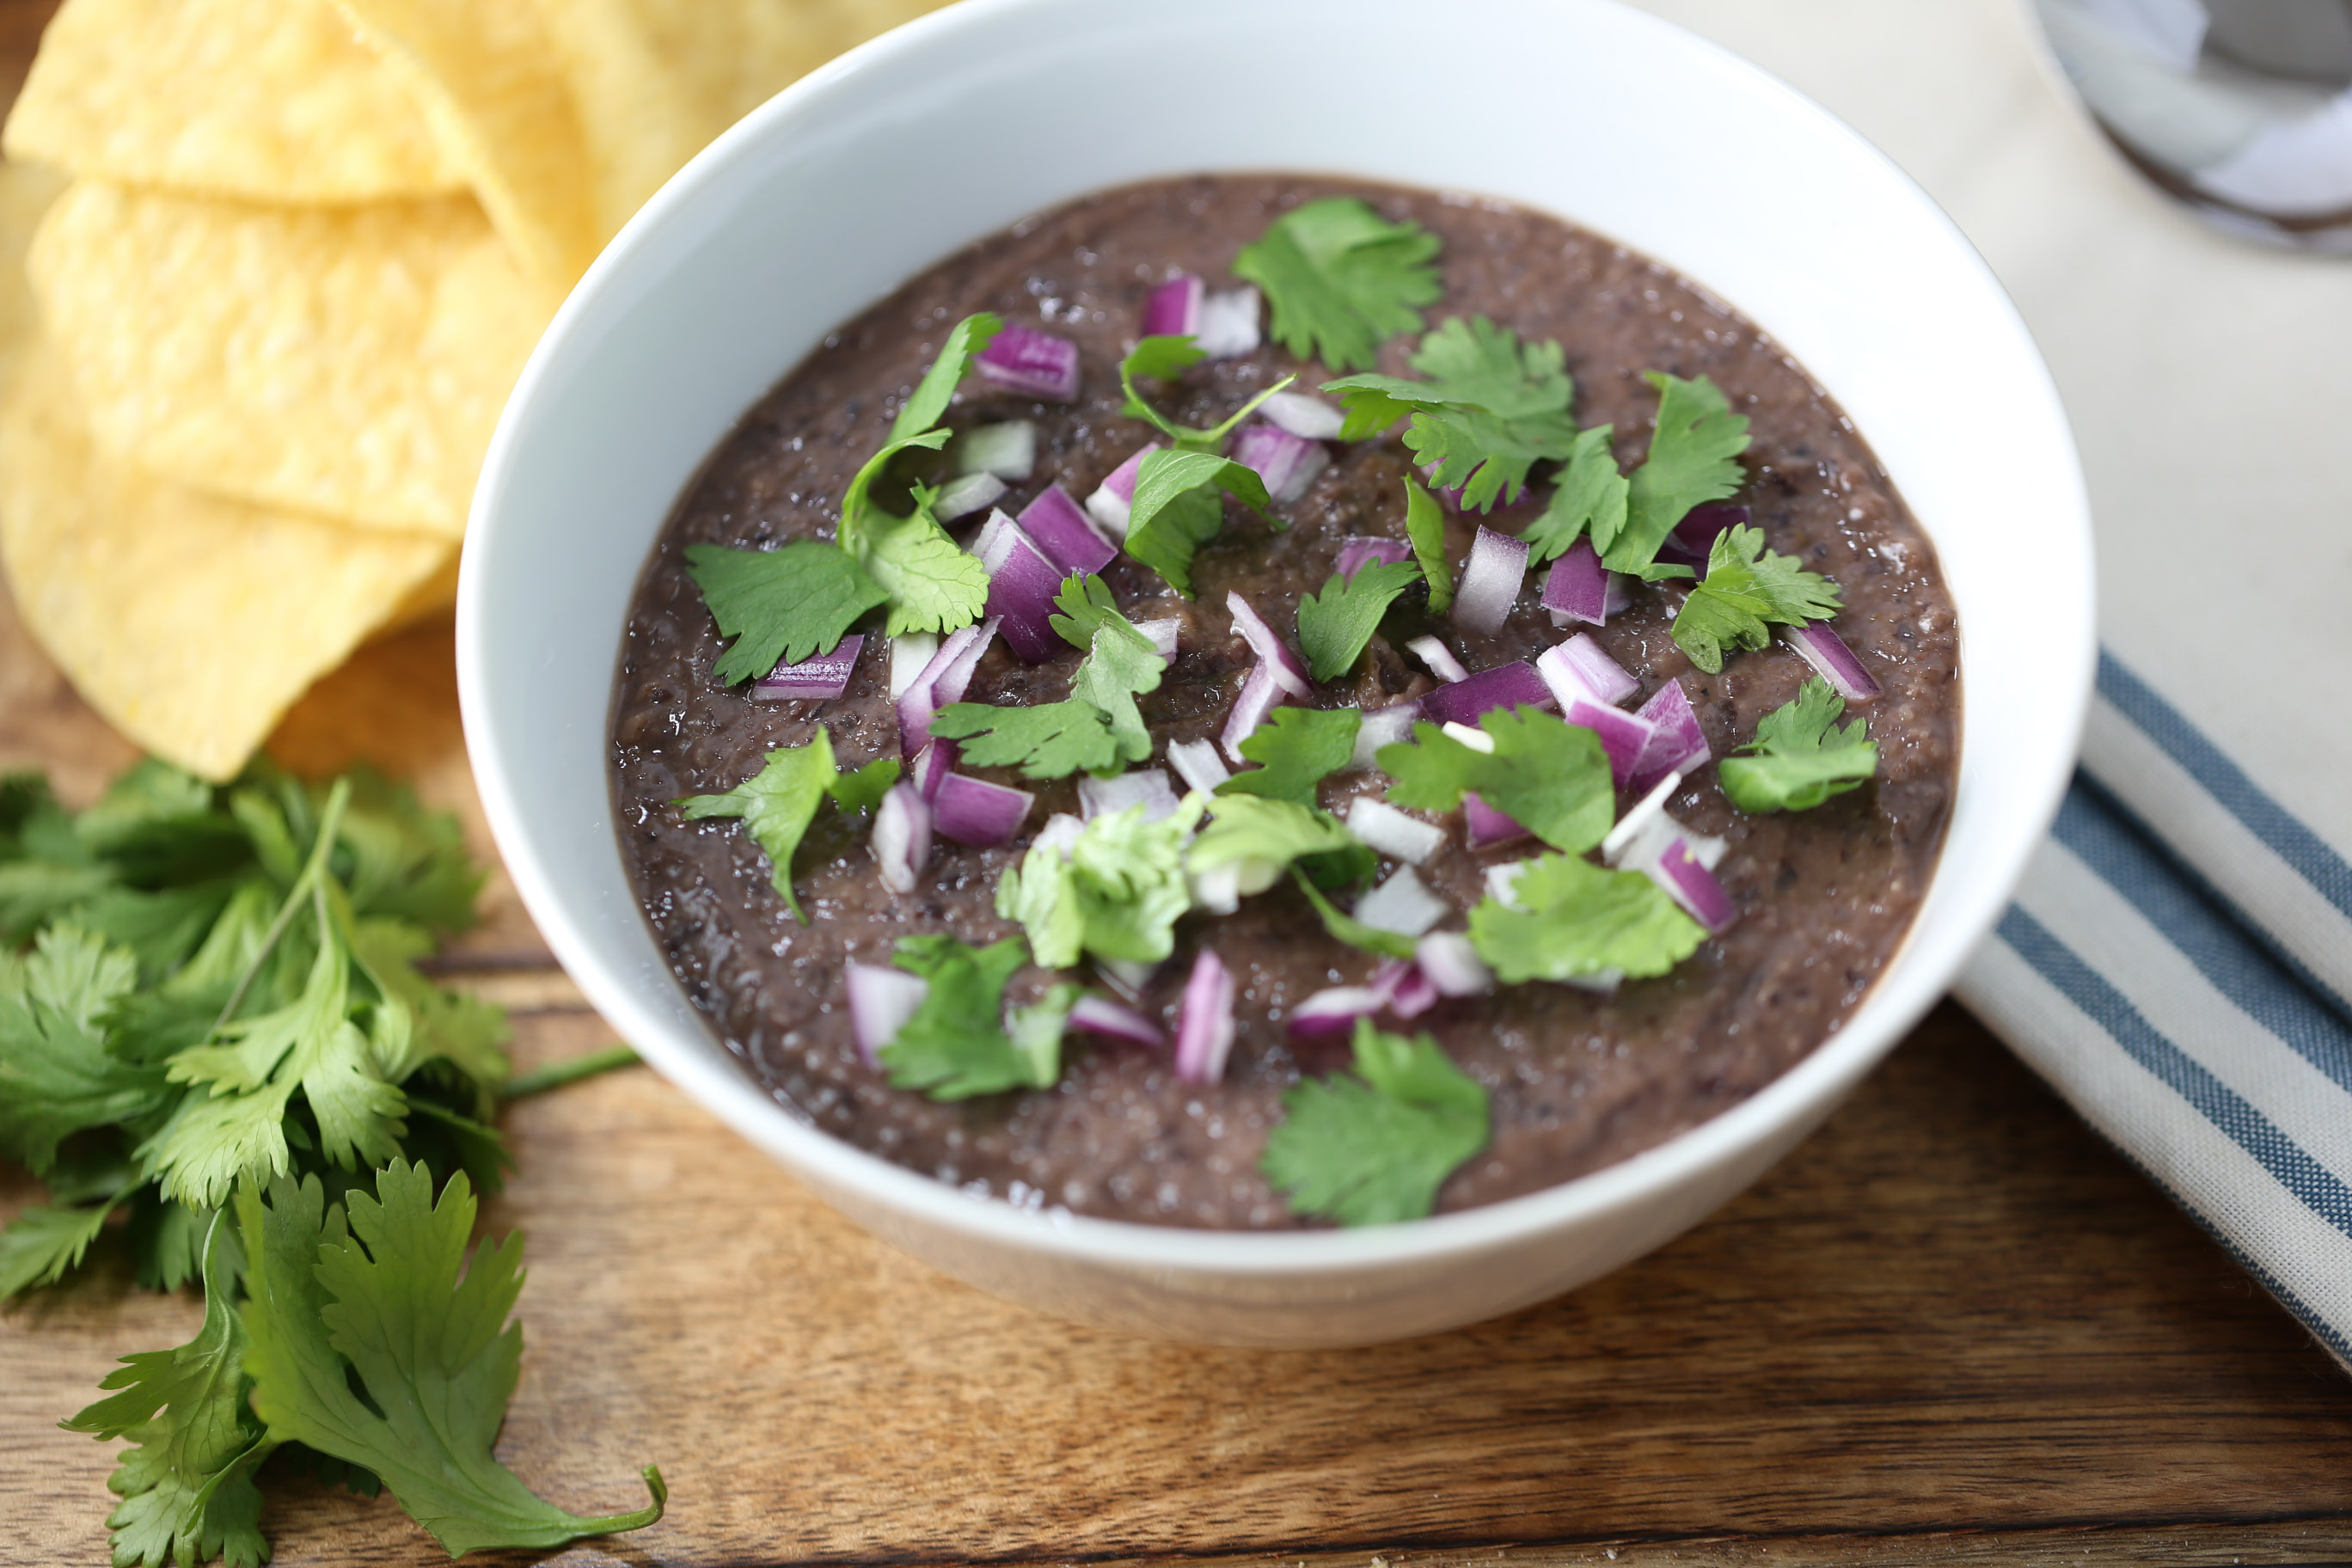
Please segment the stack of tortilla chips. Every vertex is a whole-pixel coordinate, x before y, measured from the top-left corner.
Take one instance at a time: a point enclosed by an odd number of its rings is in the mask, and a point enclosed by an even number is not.
[[[64,0],[5,130],[0,267],[32,286],[0,304],[0,553],[24,620],[92,704],[145,749],[213,779],[235,773],[296,697],[370,635],[448,603],[474,479],[504,399],[551,312],[599,248],[671,173],[731,121],[815,64],[938,0]]]

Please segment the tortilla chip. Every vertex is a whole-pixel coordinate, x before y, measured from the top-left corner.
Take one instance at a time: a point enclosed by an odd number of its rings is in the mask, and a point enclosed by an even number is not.
[[[154,479],[96,452],[80,425],[69,386],[53,354],[36,347],[0,415],[0,549],[24,622],[93,707],[143,749],[214,781],[234,776],[293,700],[433,578],[455,550],[447,539],[384,530],[356,530],[225,500]]]
[[[48,26],[5,130],[5,153],[113,182],[262,201],[337,203],[450,194],[466,189],[466,171],[444,156],[421,110],[399,74],[367,51],[327,0],[68,0]]]
[[[554,296],[524,278],[470,198],[328,209],[255,206],[76,181],[43,220],[27,264],[47,331],[68,366],[100,447],[165,479],[263,506],[460,537],[477,471],[505,398],[554,306]]]
[[[19,352],[28,346],[39,332],[37,311],[25,279],[25,259],[33,235],[45,213],[67,186],[65,176],[37,165],[0,163],[0,390],[7,385],[15,371]]]
[[[543,282],[562,290],[578,279],[602,243],[594,206],[594,174],[577,115],[537,6],[525,0],[334,0],[362,40],[406,81],[449,158],[465,171],[481,205],[529,268]]]

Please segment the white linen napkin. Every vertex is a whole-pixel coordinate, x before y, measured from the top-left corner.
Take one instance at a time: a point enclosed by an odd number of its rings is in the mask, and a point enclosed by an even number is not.
[[[2345,670],[2352,646],[2352,263],[2261,250],[2216,236],[2129,171],[2048,67],[2022,0],[1636,0],[1769,68],[1845,119],[1899,162],[1952,214],[2007,285],[2051,363],[2083,453],[2098,535],[2103,659],[2081,775],[2014,905],[1958,984],[1959,997],[2242,1262],[2338,1359],[2352,1367],[2352,739]],[[1727,177],[1771,178],[1727,154]]]

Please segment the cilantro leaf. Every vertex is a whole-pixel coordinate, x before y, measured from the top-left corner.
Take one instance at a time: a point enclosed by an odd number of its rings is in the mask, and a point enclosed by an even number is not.
[[[900,520],[883,520],[866,540],[862,558],[866,571],[889,599],[887,635],[953,630],[978,620],[984,611],[989,588],[986,569],[977,558],[961,549],[929,514],[927,506],[919,506],[914,514]]]
[[[1618,469],[1610,445],[1613,426],[1601,426],[1580,432],[1555,479],[1555,489],[1545,510],[1521,534],[1530,544],[1529,566],[1536,566],[1565,553],[1584,533],[1591,532],[1596,551],[1604,552],[1624,527],[1630,485]]]
[[[135,984],[135,965],[131,954],[68,924],[58,923],[42,930],[35,952],[19,966],[14,984],[0,984],[0,1152],[39,1175],[51,1170],[60,1141],[84,1130],[145,1119],[167,1102],[170,1092],[160,1071],[117,1058],[108,1048],[101,1019],[111,1005]]]
[[[1328,935],[1344,943],[1385,956],[1404,959],[1412,957],[1416,951],[1416,939],[1368,925],[1339,909],[1303,872],[1294,869],[1294,879],[1316,910]]]
[[[929,431],[939,426],[959,384],[970,373],[972,361],[987,349],[1003,326],[1002,318],[991,312],[978,312],[962,319],[950,330],[941,350],[896,416],[889,436],[894,443]]]
[[[1212,453],[1165,449],[1147,455],[1139,468],[1125,545],[1128,554],[1157,573],[1183,596],[1192,597],[1191,566],[1198,547],[1218,534],[1223,517],[1221,491],[1262,512],[1271,503],[1262,479],[1253,469]]]
[[[1383,1224],[1426,1216],[1444,1180],[1487,1146],[1491,1115],[1486,1089],[1454,1064],[1428,1034],[1409,1039],[1379,1032],[1369,1020],[1358,1020],[1354,1040],[1354,1073],[1303,1081],[1285,1094],[1286,1120],[1269,1133],[1259,1168],[1298,1212],[1333,1218],[1344,1226]]]
[[[1185,846],[1202,812],[1205,797],[1188,794],[1174,813],[1155,822],[1148,819],[1142,805],[1097,816],[1064,849],[1034,847],[1000,877],[994,905],[999,915],[1023,925],[1038,964],[1053,970],[1071,967],[1084,952],[1107,959],[1158,963],[1173,952],[1173,923],[1190,909]]]
[[[1152,648],[1153,645],[1119,610],[1113,593],[1098,575],[1074,574],[1066,578],[1054,601],[1060,613],[1048,617],[1049,625],[1071,647],[1090,651],[1096,634],[1108,626],[1129,637],[1139,647]]]
[[[1023,941],[1012,937],[976,950],[950,936],[931,934],[900,938],[892,961],[898,968],[924,979],[929,986],[921,1005],[877,1055],[894,1087],[919,1090],[936,1100],[954,1100],[1024,1087],[1048,1088],[1059,1078],[1058,1025],[1045,1039],[1045,1031],[1031,1020],[1024,1048],[1003,1027],[1002,997],[1005,984],[1028,960]]]
[[[1335,371],[1370,367],[1384,339],[1421,327],[1420,307],[1434,302],[1443,289],[1433,261],[1442,245],[1438,237],[1412,223],[1389,224],[1360,198],[1339,196],[1311,201],[1277,218],[1258,240],[1237,254],[1234,274],[1261,287],[1270,305],[1271,335],[1300,359],[1317,358]]]
[[[1239,410],[1214,426],[1203,429],[1179,426],[1153,407],[1134,384],[1137,375],[1169,380],[1205,357],[1190,336],[1156,335],[1141,339],[1122,362],[1120,371],[1124,401],[1122,413],[1149,423],[1164,435],[1176,451],[1218,455],[1231,433],[1265,401],[1296,382],[1296,375],[1286,375],[1250,398]]]
[[[1090,651],[1073,676],[1071,696],[1064,700],[1022,708],[959,702],[945,707],[932,719],[931,732],[961,742],[965,760],[975,766],[1019,766],[1029,779],[1054,779],[1077,772],[1108,772],[1150,758],[1152,742],[1135,699],[1158,689],[1167,667],[1154,646],[1120,614],[1098,578],[1071,577],[1055,599],[1066,614],[1050,618],[1054,628],[1067,640]]]
[[[373,1472],[452,1556],[484,1548],[551,1549],[577,1538],[639,1528],[659,1519],[667,1494],[656,1469],[643,1472],[654,1500],[643,1510],[601,1517],[579,1517],[538,1500],[490,1452],[520,1373],[520,1329],[506,1324],[521,1286],[520,1237],[481,1246],[465,1261],[477,1206],[464,1173],[452,1174],[436,1205],[425,1167],[395,1160],[375,1174],[373,1196],[359,1186],[348,1192],[348,1212],[329,1208],[318,1179],[274,1181],[267,1199],[248,1183],[238,1191],[236,1208],[249,1262],[242,1315],[254,1408],[272,1442],[292,1441]]]
[[[1832,616],[1842,605],[1841,589],[1833,580],[1803,569],[1797,558],[1764,550],[1761,529],[1738,524],[1717,535],[1706,575],[1690,592],[1673,626],[1673,637],[1697,668],[1709,673],[1719,672],[1726,647],[1759,651],[1769,644],[1769,624],[1801,625]]]
[[[1414,725],[1414,742],[1382,747],[1377,763],[1395,779],[1387,797],[1399,805],[1439,813],[1455,810],[1465,792],[1472,792],[1552,847],[1576,854],[1598,845],[1614,823],[1615,793],[1607,756],[1596,733],[1532,707],[1491,710],[1481,718],[1480,728],[1496,742],[1494,752],[1481,752],[1427,723]]]
[[[1417,563],[1367,561],[1349,577],[1331,576],[1319,595],[1309,594],[1302,599],[1297,615],[1300,643],[1307,657],[1313,679],[1327,682],[1345,674],[1355,665],[1391,603],[1423,574]]]
[[[55,1284],[80,1264],[89,1246],[97,1239],[116,1203],[110,1201],[88,1207],[27,1205],[0,1230],[0,1300],[42,1285]]]
[[[901,777],[901,763],[898,758],[879,758],[856,770],[839,771],[826,786],[836,805],[845,812],[860,813],[878,809],[881,800]]]
[[[816,814],[839,780],[828,731],[820,724],[806,745],[771,750],[759,774],[724,794],[686,797],[677,803],[682,819],[689,821],[737,816],[772,863],[772,883],[797,921],[807,923],[792,888],[792,858]]]
[[[1324,384],[1323,391],[1341,393],[1347,412],[1343,438],[1366,439],[1410,413],[1412,422],[1404,439],[1437,488],[1463,489],[1462,506],[1482,511],[1521,492],[1534,462],[1568,458],[1579,435],[1569,411],[1575,391],[1558,342],[1520,344],[1514,333],[1480,316],[1470,321],[1451,318],[1424,338],[1410,363],[1426,381],[1365,374]]]
[[[1649,454],[1629,480],[1625,523],[1612,539],[1594,538],[1610,570],[1641,574],[1651,568],[1665,538],[1694,507],[1730,496],[1745,479],[1737,458],[1748,445],[1749,421],[1731,413],[1724,395],[1705,375],[1689,381],[1654,371],[1646,377],[1660,393],[1660,405]]]
[[[246,1408],[243,1359],[247,1341],[232,1302],[240,1273],[231,1227],[215,1218],[204,1252],[205,1320],[194,1339],[173,1350],[129,1355],[99,1386],[118,1391],[60,1425],[103,1440],[128,1436],[134,1443],[121,1454],[109,1487],[124,1500],[110,1517],[115,1563],[154,1568],[220,1556],[230,1568],[257,1568],[270,1554],[258,1529],[262,1499],[251,1477],[273,1447]]]
[[[1605,869],[1573,855],[1548,855],[1528,862],[1517,879],[1510,905],[1487,898],[1471,910],[1468,933],[1479,956],[1506,984],[1538,979],[1561,981],[1614,972],[1633,976],[1662,975],[1696,951],[1706,933],[1644,873]]]
[[[1795,699],[1760,719],[1755,740],[1741,750],[1757,754],[1727,757],[1717,766],[1722,789],[1737,808],[1751,814],[1809,809],[1859,786],[1876,773],[1877,748],[1868,737],[1866,722],[1859,719],[1840,727],[1835,722],[1844,710],[1844,700],[1822,678],[1809,678]]]
[[[723,686],[764,677],[781,663],[794,663],[834,648],[858,617],[887,600],[889,595],[856,560],[833,544],[801,540],[772,551],[741,550],[709,544],[689,545],[685,552],[686,568],[704,597],[721,636],[735,638],[716,661],[713,677]]]
[[[1406,531],[1418,564],[1428,585],[1428,604],[1432,615],[1443,615],[1453,603],[1454,585],[1453,572],[1446,552],[1444,510],[1427,490],[1409,475],[1403,479],[1406,494]]]
[[[1272,885],[1285,868],[1296,862],[1322,886],[1343,886],[1364,880],[1377,870],[1379,858],[1332,815],[1292,800],[1255,795],[1220,793],[1207,802],[1213,819],[1193,842],[1185,856],[1186,867],[1194,876],[1238,865],[1258,873],[1245,879],[1260,889]]]
[[[1218,795],[1254,795],[1282,799],[1312,808],[1316,803],[1318,785],[1323,777],[1349,766],[1362,717],[1357,709],[1311,710],[1285,706],[1276,708],[1262,726],[1240,744],[1242,756],[1262,766],[1234,774],[1217,787]]]

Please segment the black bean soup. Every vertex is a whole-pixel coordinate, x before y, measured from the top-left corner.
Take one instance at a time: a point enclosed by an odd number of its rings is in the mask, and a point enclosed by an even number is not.
[[[1114,189],[1024,221],[944,260],[836,332],[751,410],[683,498],[646,568],[630,613],[613,722],[614,780],[623,846],[648,920],[711,1027],[784,1107],[836,1137],[978,1194],[1125,1220],[1217,1229],[1303,1225],[1257,1168],[1286,1089],[1348,1063],[1347,1038],[1292,1039],[1285,1016],[1314,991],[1363,982],[1377,960],[1330,938],[1289,884],[1244,900],[1236,915],[1189,915],[1139,1005],[1172,1030],[1192,957],[1207,939],[1234,971],[1238,1032],[1221,1083],[1180,1082],[1167,1049],[1073,1039],[1058,1086],[945,1104],[887,1085],[853,1041],[845,966],[887,963],[900,936],[941,931],[977,944],[1019,932],[993,910],[994,888],[1052,813],[1076,811],[1075,784],[987,775],[1041,793],[1019,836],[999,849],[940,844],[916,892],[895,896],[879,881],[859,816],[821,815],[795,861],[808,925],[792,921],[759,848],[734,821],[684,822],[672,802],[733,787],[823,723],[844,766],[898,752],[886,650],[873,637],[844,695],[828,702],[758,702],[712,679],[722,640],[681,558],[698,542],[751,548],[833,534],[840,496],[958,319],[982,309],[1076,340],[1084,354],[1077,401],[1043,404],[967,381],[948,417],[957,429],[1022,417],[1039,426],[1035,473],[1000,503],[1013,512],[1052,481],[1082,499],[1155,432],[1123,414],[1117,370],[1153,288],[1178,268],[1228,289],[1235,253],[1297,202],[1344,193],[1441,236],[1444,294],[1425,320],[1477,314],[1565,350],[1580,425],[1614,422],[1616,458],[1629,469],[1647,449],[1656,401],[1643,371],[1710,377],[1753,426],[1739,494],[1769,543],[1843,586],[1837,626],[1885,689],[1862,715],[1881,752],[1875,780],[1811,811],[1743,816],[1702,765],[1669,805],[1686,826],[1729,841],[1717,873],[1740,917],[1664,977],[1628,982],[1612,996],[1539,982],[1443,1002],[1413,1022],[1490,1093],[1492,1142],[1440,1190],[1441,1212],[1524,1194],[1622,1160],[1737,1105],[1847,1021],[1901,942],[1927,887],[1948,820],[1959,742],[1958,628],[1932,549],[1859,434],[1793,359],[1722,301],[1637,253],[1556,219],[1490,201],[1316,177],[1202,176]],[[1403,536],[1402,485],[1412,458],[1396,436],[1342,446],[1276,531],[1236,504],[1197,558],[1191,602],[1124,554],[1103,573],[1129,618],[1181,617],[1181,652],[1142,709],[1158,744],[1218,735],[1254,658],[1223,606],[1236,588],[1285,633],[1349,535]],[[1668,635],[1682,587],[1642,584],[1595,637],[1648,692],[1680,679],[1719,760],[1796,693],[1810,669],[1780,643],[1700,672]],[[1268,342],[1251,355],[1194,367],[1161,403],[1181,423],[1211,426],[1286,373],[1306,391],[1330,376]],[[1393,612],[1350,682],[1318,687],[1309,705],[1384,708],[1436,684],[1402,644],[1444,620]],[[1013,704],[1064,697],[1078,655],[1029,667],[995,643],[976,672],[968,700]],[[1480,899],[1486,865],[1528,855],[1526,845],[1474,853],[1454,822],[1423,877],[1462,912]],[[1566,636],[1537,604],[1538,574],[1483,662],[1530,658]],[[1320,804],[1338,813],[1386,781],[1360,770],[1326,779]],[[1448,556],[1463,560],[1480,517],[1450,516]],[[1406,375],[1410,336],[1386,344],[1381,370]],[[1482,521],[1512,532],[1529,516],[1525,501]],[[1026,1001],[1046,978],[1029,969],[1008,995]]]

